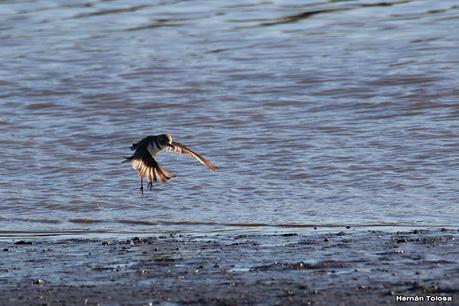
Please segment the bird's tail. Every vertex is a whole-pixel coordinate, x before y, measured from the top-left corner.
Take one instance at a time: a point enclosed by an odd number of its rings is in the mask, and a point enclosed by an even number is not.
[[[126,159],[121,162],[122,164],[127,162],[132,161],[133,156],[129,157],[123,157]]]

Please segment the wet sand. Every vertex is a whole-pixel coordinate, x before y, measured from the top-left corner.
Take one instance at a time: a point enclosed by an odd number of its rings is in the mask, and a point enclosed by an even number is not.
[[[135,238],[124,240],[74,239],[59,240],[47,238],[29,240],[13,239],[0,241],[0,250],[2,257],[0,264],[0,305],[35,304],[39,305],[126,304],[144,305],[153,304],[176,305],[186,304],[203,305],[250,305],[254,304],[281,305],[299,304],[306,305],[365,305],[396,304],[397,295],[424,297],[424,303],[405,302],[400,305],[433,305],[441,303],[427,301],[427,296],[450,297],[453,301],[442,303],[448,306],[459,302],[459,231],[455,229],[416,230],[403,232],[388,232],[345,229],[341,231],[326,233],[264,235],[166,236]]]

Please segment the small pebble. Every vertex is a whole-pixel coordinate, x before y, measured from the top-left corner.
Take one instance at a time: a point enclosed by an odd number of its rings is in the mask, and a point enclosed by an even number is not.
[[[31,241],[27,241],[22,240],[18,241],[14,244],[17,245],[31,245],[32,243]]]
[[[296,233],[284,233],[286,234],[281,234],[281,236],[285,237],[294,236],[298,236],[298,234]]]
[[[33,284],[44,284],[44,280],[42,279],[38,279],[34,280]]]

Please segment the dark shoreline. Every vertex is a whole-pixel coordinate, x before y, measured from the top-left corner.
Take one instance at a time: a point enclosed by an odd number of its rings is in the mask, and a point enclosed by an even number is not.
[[[442,302],[450,306],[459,302],[459,231],[455,229],[434,229],[400,232],[370,231],[336,231],[328,233],[260,235],[181,236],[134,238],[126,240],[75,239],[54,240],[50,239],[9,239],[0,241],[0,250],[3,256],[0,265],[0,305],[32,304],[37,305],[127,304],[146,305],[150,304],[243,305],[261,304],[272,305],[300,304],[305,305],[388,305],[397,303],[397,296],[424,297],[424,302],[399,302],[403,305],[434,305],[442,303],[426,301],[427,296],[451,297],[452,302]]]

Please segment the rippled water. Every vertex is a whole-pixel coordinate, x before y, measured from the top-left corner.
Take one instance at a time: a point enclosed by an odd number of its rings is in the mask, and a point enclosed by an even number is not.
[[[458,217],[459,171],[459,6],[457,1],[311,1],[149,1],[37,1],[3,1],[0,5],[0,230],[2,234],[75,231],[81,233],[165,232],[170,231],[199,232],[237,230],[268,230],[319,225],[456,226]],[[192,159],[169,154],[159,155],[160,163],[178,176],[170,183],[155,185],[154,191],[139,195],[137,174],[121,160],[130,154],[129,145],[145,136],[168,132],[221,167],[219,172],[210,172]]]

